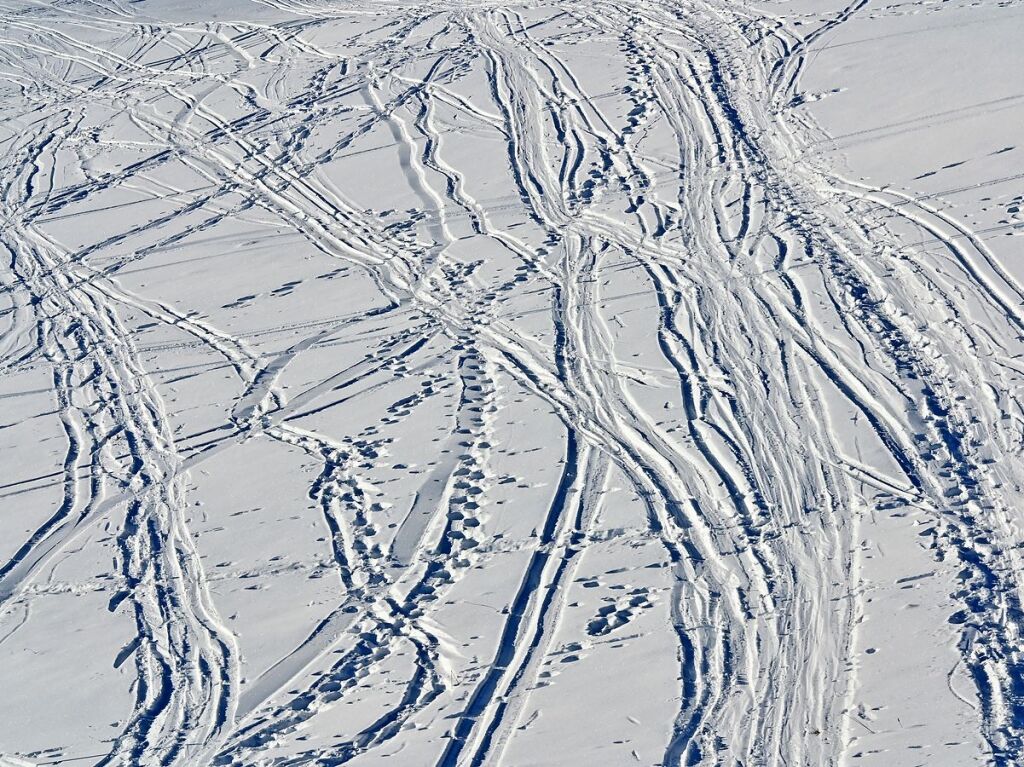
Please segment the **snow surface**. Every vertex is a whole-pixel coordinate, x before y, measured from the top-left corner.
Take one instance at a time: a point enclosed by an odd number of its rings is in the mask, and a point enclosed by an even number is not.
[[[1024,613],[1021,607],[1024,481],[1024,4],[1018,0],[855,1],[619,0],[394,2],[381,0],[2,0],[0,13],[0,764],[517,766],[736,765],[1014,765],[1024,763]]]

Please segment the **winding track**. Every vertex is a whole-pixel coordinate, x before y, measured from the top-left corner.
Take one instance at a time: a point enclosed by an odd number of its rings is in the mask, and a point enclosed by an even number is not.
[[[677,643],[678,694],[662,764],[835,764],[843,755],[851,633],[861,608],[846,596],[855,570],[858,512],[869,504],[917,507],[932,515],[935,555],[960,573],[957,620],[993,763],[1024,760],[1019,539],[1013,516],[1022,438],[1012,359],[1021,352],[1022,292],[974,233],[927,203],[850,181],[807,158],[803,148],[823,138],[803,111],[791,110],[812,43],[866,5],[860,0],[818,25],[792,28],[766,10],[717,1],[361,4],[267,1],[280,23],[173,23],[139,18],[128,4],[3,4],[0,58],[20,109],[0,173],[8,312],[3,367],[47,364],[67,443],[63,502],[0,568],[0,609],[11,611],[44,566],[106,512],[116,511],[119,588],[109,609],[133,611],[137,637],[122,652],[137,674],[134,710],[100,764],[345,764],[391,743],[422,715],[449,716],[447,739],[415,747],[436,767],[499,764],[511,742],[565,606],[566,594],[613,471],[640,495],[646,534],[659,543],[673,575],[664,625]],[[306,239],[319,253],[369,275],[385,301],[375,318],[413,311],[423,318],[416,330],[395,330],[363,364],[324,372],[322,384],[286,396],[277,382],[290,363],[359,318],[316,329],[271,358],[203,318],[121,287],[117,272],[182,238],[174,222],[198,211],[208,215],[203,227],[246,215],[268,216]],[[236,638],[220,618],[183,511],[187,471],[246,438],[278,441],[302,451],[322,467],[307,490],[329,535],[338,601],[294,651],[242,687]],[[510,382],[548,404],[562,424],[560,473],[494,640],[491,657],[460,700],[449,683],[431,604],[474,573],[472,529],[487,522],[487,494],[467,497],[466,489],[491,487],[499,389]],[[451,433],[462,454],[430,475],[441,491],[420,494],[404,522],[389,532],[374,524],[374,498],[359,468],[383,444],[306,428],[307,419],[370,375],[420,361],[426,353],[445,361],[458,404]],[[225,429],[199,446],[176,445],[161,399],[119,314],[127,310],[174,327],[223,359],[237,379],[238,396],[224,408]],[[48,235],[46,221],[104,190],[140,187],[174,161],[210,181],[204,192],[178,195],[165,215],[76,250]],[[674,429],[652,415],[630,384],[628,360],[602,308],[602,280],[621,262],[640,271],[663,367],[681,406]],[[335,188],[324,171],[360,137],[376,130],[392,137],[424,217],[417,237],[398,234]],[[412,671],[393,706],[328,749],[276,751],[330,709],[377,667],[411,649]],[[445,114],[500,137],[509,174],[499,204],[472,196],[473,167],[459,166]],[[100,115],[145,137],[146,154],[115,171],[56,172]],[[568,45],[591,39],[613,46],[624,64],[626,113],[606,111],[604,94],[592,93]],[[464,232],[492,243],[516,271],[468,273],[448,252]],[[828,420],[829,408],[858,419],[887,458],[875,464],[851,454]],[[523,290],[540,291],[554,332],[542,343],[505,302]],[[941,242],[945,259],[912,259],[891,224],[895,219]],[[542,248],[507,226],[501,205],[513,205],[540,234]],[[247,108],[233,117],[219,114],[210,95],[228,90]],[[327,142],[310,135],[352,114],[351,93],[366,106]],[[95,258],[134,240],[148,242],[96,267]],[[486,81],[486,98],[465,95],[470,77]]]

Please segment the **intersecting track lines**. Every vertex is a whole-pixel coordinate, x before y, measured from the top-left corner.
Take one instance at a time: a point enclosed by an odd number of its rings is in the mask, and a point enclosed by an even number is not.
[[[670,685],[631,758],[624,739],[596,732],[592,753],[552,756],[552,762],[692,764],[838,764],[849,746],[853,635],[862,605],[854,597],[861,514],[907,509],[924,516],[935,559],[959,580],[953,614],[991,762],[1012,765],[1024,757],[1018,497],[1022,407],[1015,389],[1024,293],[977,234],[929,202],[844,179],[803,151],[824,138],[796,102],[811,46],[865,8],[864,0],[797,25],[766,10],[725,2],[334,3],[275,0],[228,8],[250,20],[176,21],[172,4],[151,0],[143,10],[108,1],[84,5],[2,4],[3,214],[3,371],[46,370],[65,451],[54,471],[62,496],[0,566],[1,641],[33,631],[34,585],[83,549],[114,560],[109,611],[131,611],[136,635],[110,650],[115,670],[134,668],[131,707],[101,764],[339,765],[387,758],[448,767],[509,764],[544,740],[533,699],[558,700],[559,682],[537,683],[559,647],[597,679],[598,653],[634,646],[611,616],[669,637],[675,654],[634,674]],[[316,574],[273,609],[298,621],[280,632],[240,615],[278,582],[264,563],[245,572],[250,603],[215,588],[205,558],[225,529],[240,539],[272,514],[261,506],[227,515],[228,491],[207,528],[187,498],[198,475],[256,441],[304,463],[272,501],[300,520],[287,534],[316,530],[317,555],[291,569]],[[632,534],[617,566],[651,584],[593,603],[573,576]],[[190,408],[171,407],[193,376],[166,378],[174,354],[195,354],[204,376]],[[915,260],[898,233],[908,227],[942,245],[941,258]],[[192,274],[169,254],[186,249],[201,255]],[[260,558],[240,545],[219,568]],[[458,612],[470,606],[492,613],[476,627]],[[257,540],[278,563],[278,541]],[[520,433],[512,411],[536,426]]]

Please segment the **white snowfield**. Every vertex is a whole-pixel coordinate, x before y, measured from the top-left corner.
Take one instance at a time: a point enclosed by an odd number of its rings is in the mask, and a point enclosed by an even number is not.
[[[500,3],[487,0],[0,0],[0,765],[519,767],[1024,765],[1024,759],[1024,21],[1021,0],[532,0]]]

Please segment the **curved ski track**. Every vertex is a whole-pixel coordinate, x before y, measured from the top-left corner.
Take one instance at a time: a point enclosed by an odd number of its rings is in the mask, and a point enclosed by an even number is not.
[[[860,608],[851,598],[859,516],[867,507],[925,509],[935,556],[960,574],[955,620],[993,764],[1019,764],[1024,757],[1019,530],[1013,518],[1023,424],[1012,360],[1022,352],[1023,294],[980,239],[955,219],[894,190],[865,187],[808,158],[804,148],[825,138],[794,103],[810,45],[866,5],[859,0],[822,25],[795,28],[753,7],[718,0],[526,3],[340,3],[261,0],[280,22],[162,22],[116,0],[80,4],[3,2],[0,53],[7,88],[3,167],[4,370],[46,365],[66,442],[62,502],[0,566],[0,609],[9,614],[44,567],[99,521],[112,526],[119,586],[109,610],[131,612],[137,636],[119,655],[134,665],[134,709],[98,765],[339,765],[384,749],[428,712],[447,717],[445,738],[414,746],[435,767],[495,765],[523,730],[519,726],[613,471],[642,498],[645,534],[661,546],[672,583],[664,627],[676,643],[677,693],[661,764],[837,764],[844,750],[851,636]],[[268,218],[305,239],[320,255],[368,275],[383,297],[376,319],[415,311],[419,326],[389,334],[366,360],[323,372],[322,383],[286,396],[279,382],[290,364],[362,317],[309,328],[281,354],[265,355],[211,320],[120,286],[117,273],[183,238],[174,223],[199,211],[209,229],[230,218]],[[295,650],[243,686],[238,639],[219,614],[185,514],[188,470],[249,438],[282,442],[318,463],[307,493],[324,527],[337,582],[337,601]],[[469,682],[453,687],[432,606],[474,569],[488,517],[501,388],[512,385],[546,403],[562,424],[559,473],[493,640],[492,655]],[[384,442],[317,430],[308,419],[378,373],[422,364],[432,355],[447,367],[435,379],[455,397],[451,460],[439,463],[396,530],[375,524],[377,498],[360,469]],[[205,441],[183,446],[170,431],[167,409],[122,317],[126,312],[175,328],[223,359],[235,377],[237,397],[225,406],[224,427]],[[682,407],[671,430],[637,397],[603,305],[602,282],[614,263],[638,270],[653,317],[664,377]],[[423,215],[418,237],[392,228],[327,181],[322,169],[339,162],[362,136],[381,129],[394,142]],[[105,189],[156,189],[159,170],[174,161],[209,182],[196,192],[166,187],[167,212],[84,246],[63,246],[46,223]],[[327,748],[306,750],[292,740],[398,652],[411,659],[411,673],[386,709]],[[499,137],[510,186],[490,199],[476,199],[444,114]],[[607,113],[564,46],[611,40],[628,74],[626,115]],[[115,169],[93,168],[87,142],[96,124],[130,129],[139,158]],[[879,467],[850,453],[827,421],[827,401],[863,420],[885,458]],[[464,235],[486,242],[517,265],[513,278],[465,269],[447,250]],[[503,302],[523,290],[538,291],[554,332],[544,343]],[[945,258],[917,259],[896,233],[896,221],[940,242]],[[504,207],[517,207],[543,237],[542,248],[508,227]],[[220,114],[209,96],[226,90],[246,108]],[[468,77],[486,81],[486,100],[460,90]],[[407,414],[430,396],[429,386],[393,409]],[[660,157],[647,150],[655,132],[671,137]],[[61,170],[77,156],[79,173]]]

